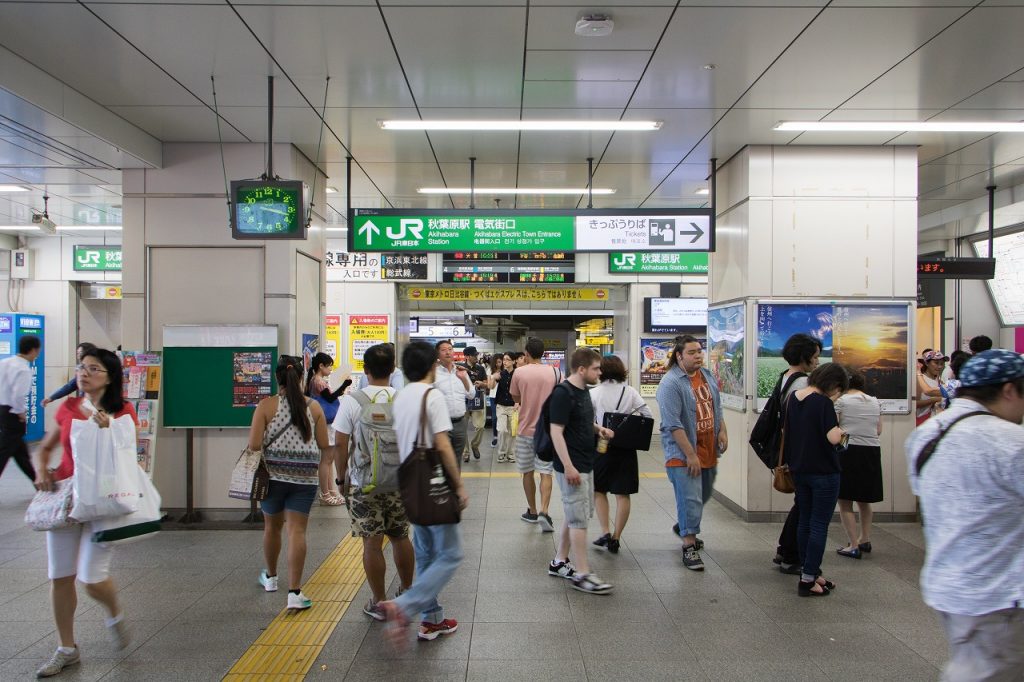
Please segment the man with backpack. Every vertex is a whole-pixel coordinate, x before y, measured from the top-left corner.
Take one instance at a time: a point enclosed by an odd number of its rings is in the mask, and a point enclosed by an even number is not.
[[[369,347],[364,354],[364,363],[368,386],[342,397],[333,426],[339,454],[340,480],[350,484],[345,494],[352,523],[352,535],[363,538],[363,567],[373,596],[362,609],[365,614],[379,621],[385,621],[385,612],[378,604],[386,599],[386,565],[383,553],[383,540],[386,535],[391,543],[393,557],[401,584],[396,596],[412,584],[415,567],[414,550],[409,537],[409,527],[399,490],[397,473],[400,460],[393,416],[393,401],[397,391],[389,385],[395,366],[394,348],[387,343]]]

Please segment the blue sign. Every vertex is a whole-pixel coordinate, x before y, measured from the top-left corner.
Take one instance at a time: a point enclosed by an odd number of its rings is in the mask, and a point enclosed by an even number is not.
[[[32,377],[26,408],[26,441],[37,441],[43,439],[45,416],[40,402],[45,395],[44,377],[45,357],[44,319],[42,315],[7,313],[0,316],[0,359],[17,354],[18,341],[22,336],[29,335],[39,337],[41,344],[40,355],[30,365]]]
[[[42,329],[42,318],[36,317],[20,317],[20,329]]]
[[[12,321],[10,317],[4,316],[0,316],[0,333],[10,332],[12,329]]]

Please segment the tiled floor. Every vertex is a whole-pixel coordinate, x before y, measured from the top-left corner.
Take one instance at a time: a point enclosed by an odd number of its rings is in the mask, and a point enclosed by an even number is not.
[[[673,495],[665,479],[642,479],[619,555],[591,551],[593,570],[616,586],[613,594],[601,598],[569,590],[565,581],[547,576],[544,567],[553,554],[553,536],[517,519],[524,507],[520,483],[514,478],[466,478],[472,501],[462,525],[466,559],[441,601],[461,625],[457,634],[396,653],[381,642],[379,625],[368,620],[358,607],[368,598],[365,585],[333,633],[307,677],[312,680],[560,680],[898,680],[935,680],[947,653],[937,617],[922,603],[916,580],[923,553],[920,529],[914,524],[879,524],[872,538],[875,551],[862,562],[826,555],[825,570],[839,587],[828,599],[798,599],[794,577],[780,575],[771,562],[779,524],[745,524],[715,502],[705,512],[706,571],[700,575],[683,569],[672,527]],[[115,651],[106,639],[101,610],[82,593],[77,627],[83,662],[57,679],[82,680],[219,680],[284,606],[284,593],[264,594],[254,580],[263,562],[258,531],[180,531],[116,550],[115,574],[135,641],[126,651]],[[22,514],[31,496],[30,484],[12,464],[0,479],[0,680],[28,679],[56,646],[47,585],[44,537],[23,527]],[[349,529],[343,510],[318,508],[310,524],[307,574],[320,564]],[[466,471],[511,471],[511,466],[494,464],[486,447],[483,461],[466,464]],[[644,455],[641,470],[659,472],[659,454]],[[557,522],[562,516],[557,491],[551,510]],[[839,546],[839,528],[833,525],[829,547]]]

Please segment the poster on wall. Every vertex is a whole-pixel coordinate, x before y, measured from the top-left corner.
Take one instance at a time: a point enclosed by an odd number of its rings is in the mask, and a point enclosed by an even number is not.
[[[723,406],[740,411],[745,409],[745,323],[745,307],[743,303],[710,308],[708,312],[708,367],[717,380]]]
[[[261,351],[259,352],[234,352],[233,357],[233,407],[255,407],[263,397],[271,396],[272,384],[272,353]]]
[[[161,381],[162,365],[162,354],[158,352],[132,351],[122,351],[121,356],[123,371],[123,398],[134,407],[138,419],[137,434],[137,451],[138,463],[151,478],[153,474],[153,456],[155,452],[155,441],[158,431]]]
[[[654,397],[661,380],[668,369],[669,356],[674,346],[674,339],[650,338],[640,338],[640,346],[641,366],[639,388],[642,397]]]
[[[349,314],[348,319],[349,356],[354,372],[363,372],[363,356],[366,350],[372,346],[390,341],[389,315],[357,315]]]
[[[311,366],[313,356],[319,351],[319,335],[315,334],[310,334],[304,333],[302,336],[302,353],[304,376]]]
[[[323,351],[339,364],[339,357],[341,342],[341,315],[326,315],[325,318],[324,330]]]
[[[782,355],[782,348],[790,335],[801,332],[810,334],[822,342],[821,364],[834,361],[864,375],[868,393],[878,398],[884,413],[910,413],[910,388],[909,305],[905,303],[838,302],[834,303],[793,303],[759,302],[757,313],[758,350],[756,361],[758,410],[763,406],[780,374],[789,367]]]

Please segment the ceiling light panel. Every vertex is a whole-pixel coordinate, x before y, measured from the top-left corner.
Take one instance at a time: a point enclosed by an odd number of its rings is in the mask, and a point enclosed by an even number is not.
[[[616,190],[608,188],[595,188],[591,191],[586,188],[477,188],[473,190],[467,187],[446,188],[440,187],[425,187],[416,189],[419,194],[434,194],[467,195],[474,193],[480,195],[578,195],[591,193],[595,195],[608,195],[615,194]]]
[[[1024,122],[974,121],[936,121],[918,122],[896,121],[782,121],[775,126],[773,130],[799,132],[900,132],[979,133],[1024,132]]]
[[[661,121],[642,121],[594,120],[590,121],[576,120],[438,120],[431,121],[409,120],[382,120],[379,124],[383,130],[444,131],[623,131],[653,131],[661,128]]]

